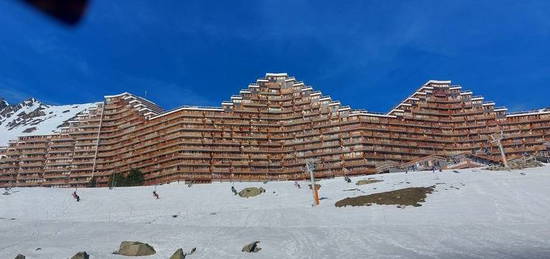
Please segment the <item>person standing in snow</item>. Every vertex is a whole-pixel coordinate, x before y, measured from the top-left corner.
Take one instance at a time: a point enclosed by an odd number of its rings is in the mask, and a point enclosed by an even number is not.
[[[157,199],[159,199],[160,198],[157,192],[155,191],[153,191],[153,196]]]
[[[344,177],[344,178],[347,183],[351,183],[351,179],[347,176]]]
[[[232,185],[231,190],[234,194],[235,195],[239,194],[238,193],[234,186],[233,187]]]

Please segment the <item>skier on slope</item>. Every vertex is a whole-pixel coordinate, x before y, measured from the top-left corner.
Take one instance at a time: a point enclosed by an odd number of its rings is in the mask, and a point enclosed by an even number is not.
[[[160,199],[160,198],[157,192],[155,191],[153,191],[153,195],[156,199]]]
[[[76,198],[77,203],[78,202],[80,201],[80,197],[79,196],[76,192],[75,190],[72,195],[75,200]]]
[[[234,194],[235,195],[239,194],[238,193],[234,186],[233,187],[232,185],[231,190]]]

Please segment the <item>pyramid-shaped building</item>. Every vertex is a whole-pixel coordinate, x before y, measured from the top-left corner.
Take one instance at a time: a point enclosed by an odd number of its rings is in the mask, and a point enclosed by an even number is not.
[[[76,118],[58,133],[50,135],[28,136],[11,141],[9,146],[0,150],[0,187],[17,186],[88,186],[92,181],[100,185],[108,185],[111,175],[137,169],[143,171],[147,185],[183,180],[195,182],[228,181],[251,181],[304,179],[308,177],[304,171],[305,163],[310,160],[316,161],[315,174],[319,177],[327,177],[378,173],[388,166],[406,162],[432,155],[474,154],[482,150],[486,159],[498,161],[501,153],[488,136],[503,131],[505,138],[502,142],[507,155],[511,157],[548,151],[550,140],[550,108],[512,114],[490,102],[446,81],[429,81],[389,112],[384,114],[352,109],[285,74],[269,73],[218,107],[185,106],[171,111],[164,111],[152,102],[140,97],[127,93],[105,97],[103,103]]]

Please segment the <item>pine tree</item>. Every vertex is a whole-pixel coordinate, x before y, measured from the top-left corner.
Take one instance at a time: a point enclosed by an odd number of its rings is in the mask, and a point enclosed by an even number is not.
[[[140,170],[136,169],[131,169],[129,173],[126,178],[127,187],[128,186],[140,186],[144,184],[144,178],[143,174]]]
[[[109,185],[112,187],[118,187],[127,186],[127,180],[125,176],[119,173],[116,173],[112,174],[109,181]]]
[[[142,186],[144,183],[144,178],[143,174],[140,170],[136,169],[131,169],[129,173],[125,176],[123,174],[117,173],[112,174],[108,184],[112,187],[117,187],[138,186]]]
[[[95,177],[92,177],[89,182],[88,185],[88,187],[96,187],[97,183],[97,181]]]

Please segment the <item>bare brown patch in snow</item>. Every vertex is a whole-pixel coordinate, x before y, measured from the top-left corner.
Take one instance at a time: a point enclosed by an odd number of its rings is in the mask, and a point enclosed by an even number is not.
[[[335,204],[336,207],[353,206],[369,206],[373,204],[386,205],[411,206],[417,207],[421,206],[420,202],[425,202],[427,194],[431,194],[434,190],[436,186],[430,186],[428,187],[414,187],[401,189],[392,191],[360,196],[356,197],[346,198],[339,201]]]

